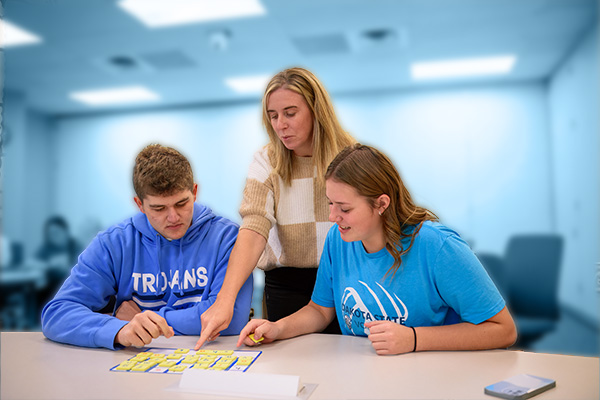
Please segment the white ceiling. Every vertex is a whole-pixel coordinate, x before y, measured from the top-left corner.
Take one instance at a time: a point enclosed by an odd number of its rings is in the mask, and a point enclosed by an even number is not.
[[[268,12],[265,16],[154,29],[149,29],[118,7],[115,0],[4,0],[4,18],[43,37],[42,44],[4,49],[4,88],[24,93],[31,108],[49,114],[70,114],[97,110],[68,99],[68,92],[118,86],[143,85],[160,94],[162,100],[153,107],[237,101],[261,96],[236,94],[224,84],[224,79],[233,76],[272,74],[286,67],[297,65],[309,68],[319,76],[331,93],[402,89],[424,84],[411,81],[408,67],[414,61],[514,53],[519,57],[512,75],[485,82],[536,80],[547,78],[584,35],[598,23],[598,0],[304,0],[296,2],[277,0],[260,0]],[[229,49],[220,51],[210,45],[211,33],[224,30],[230,33]],[[121,57],[134,61],[133,67],[119,67],[109,60]],[[117,109],[113,105],[99,110]]]

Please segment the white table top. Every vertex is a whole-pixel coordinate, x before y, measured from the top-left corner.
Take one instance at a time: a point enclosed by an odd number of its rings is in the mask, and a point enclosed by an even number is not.
[[[313,334],[258,347],[263,353],[245,374],[264,373],[299,375],[304,382],[319,384],[310,399],[437,399],[441,398],[462,399],[495,399],[483,393],[485,386],[515,375],[524,373],[555,379],[557,387],[535,397],[540,400],[561,399],[599,399],[599,359],[595,357],[582,357],[501,350],[466,352],[424,352],[393,356],[377,356],[366,338],[335,335]],[[110,368],[141,350],[132,348],[117,351],[83,348],[55,343],[45,338],[40,332],[17,333],[2,332],[0,353],[1,359],[1,399],[199,399],[210,398],[202,395],[164,390],[179,383],[181,375],[109,372]],[[182,336],[169,339],[159,338],[148,347],[179,348],[194,348],[197,338],[193,336]],[[204,347],[210,349],[235,349],[236,337],[221,337]]]

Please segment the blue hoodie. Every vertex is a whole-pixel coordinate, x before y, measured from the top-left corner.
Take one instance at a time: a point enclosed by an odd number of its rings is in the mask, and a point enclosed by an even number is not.
[[[112,294],[116,296],[116,309],[123,301],[134,300],[142,311],[151,310],[161,315],[178,335],[199,335],[201,330],[200,315],[213,304],[224,280],[229,257],[238,233],[238,225],[224,218],[215,216],[209,208],[195,203],[192,224],[181,239],[168,241],[153,228],[144,214],[140,213],[100,233],[80,256],[70,275],[56,295],[42,310],[42,330],[46,337],[55,341],[88,347],[103,347],[115,349],[114,339],[117,333],[127,323],[112,316],[96,312],[106,307]],[[229,326],[222,334],[238,334],[248,321],[253,286],[252,274],[241,289],[236,300],[233,318]]]

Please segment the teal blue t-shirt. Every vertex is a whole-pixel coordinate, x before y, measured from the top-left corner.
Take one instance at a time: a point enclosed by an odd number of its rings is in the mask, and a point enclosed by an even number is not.
[[[436,326],[464,322],[478,324],[494,316],[504,308],[505,302],[479,261],[469,247],[456,232],[439,223],[426,221],[422,225],[409,252],[402,257],[402,263],[395,275],[384,276],[393,263],[393,257],[385,248],[378,252],[370,254],[365,251],[361,241],[346,242],[341,239],[337,224],[329,230],[325,243],[311,300],[322,307],[334,307],[343,334],[363,336],[369,335],[363,323],[374,320],[387,320],[408,326]]]

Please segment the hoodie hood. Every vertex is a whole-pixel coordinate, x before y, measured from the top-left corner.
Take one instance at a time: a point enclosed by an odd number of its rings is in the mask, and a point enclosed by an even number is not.
[[[179,239],[168,240],[155,230],[144,213],[140,212],[132,218],[134,228],[142,234],[142,242],[150,247],[154,247],[157,268],[155,272],[157,275],[163,272],[161,250],[163,246],[178,246],[177,266],[179,276],[183,276],[184,272],[184,247],[189,244],[194,243],[200,243],[210,230],[210,222],[215,216],[211,209],[198,203],[194,203],[194,210],[191,224],[184,236]],[[179,292],[182,297],[184,293],[182,285],[179,285]],[[159,291],[162,294],[164,290]]]

